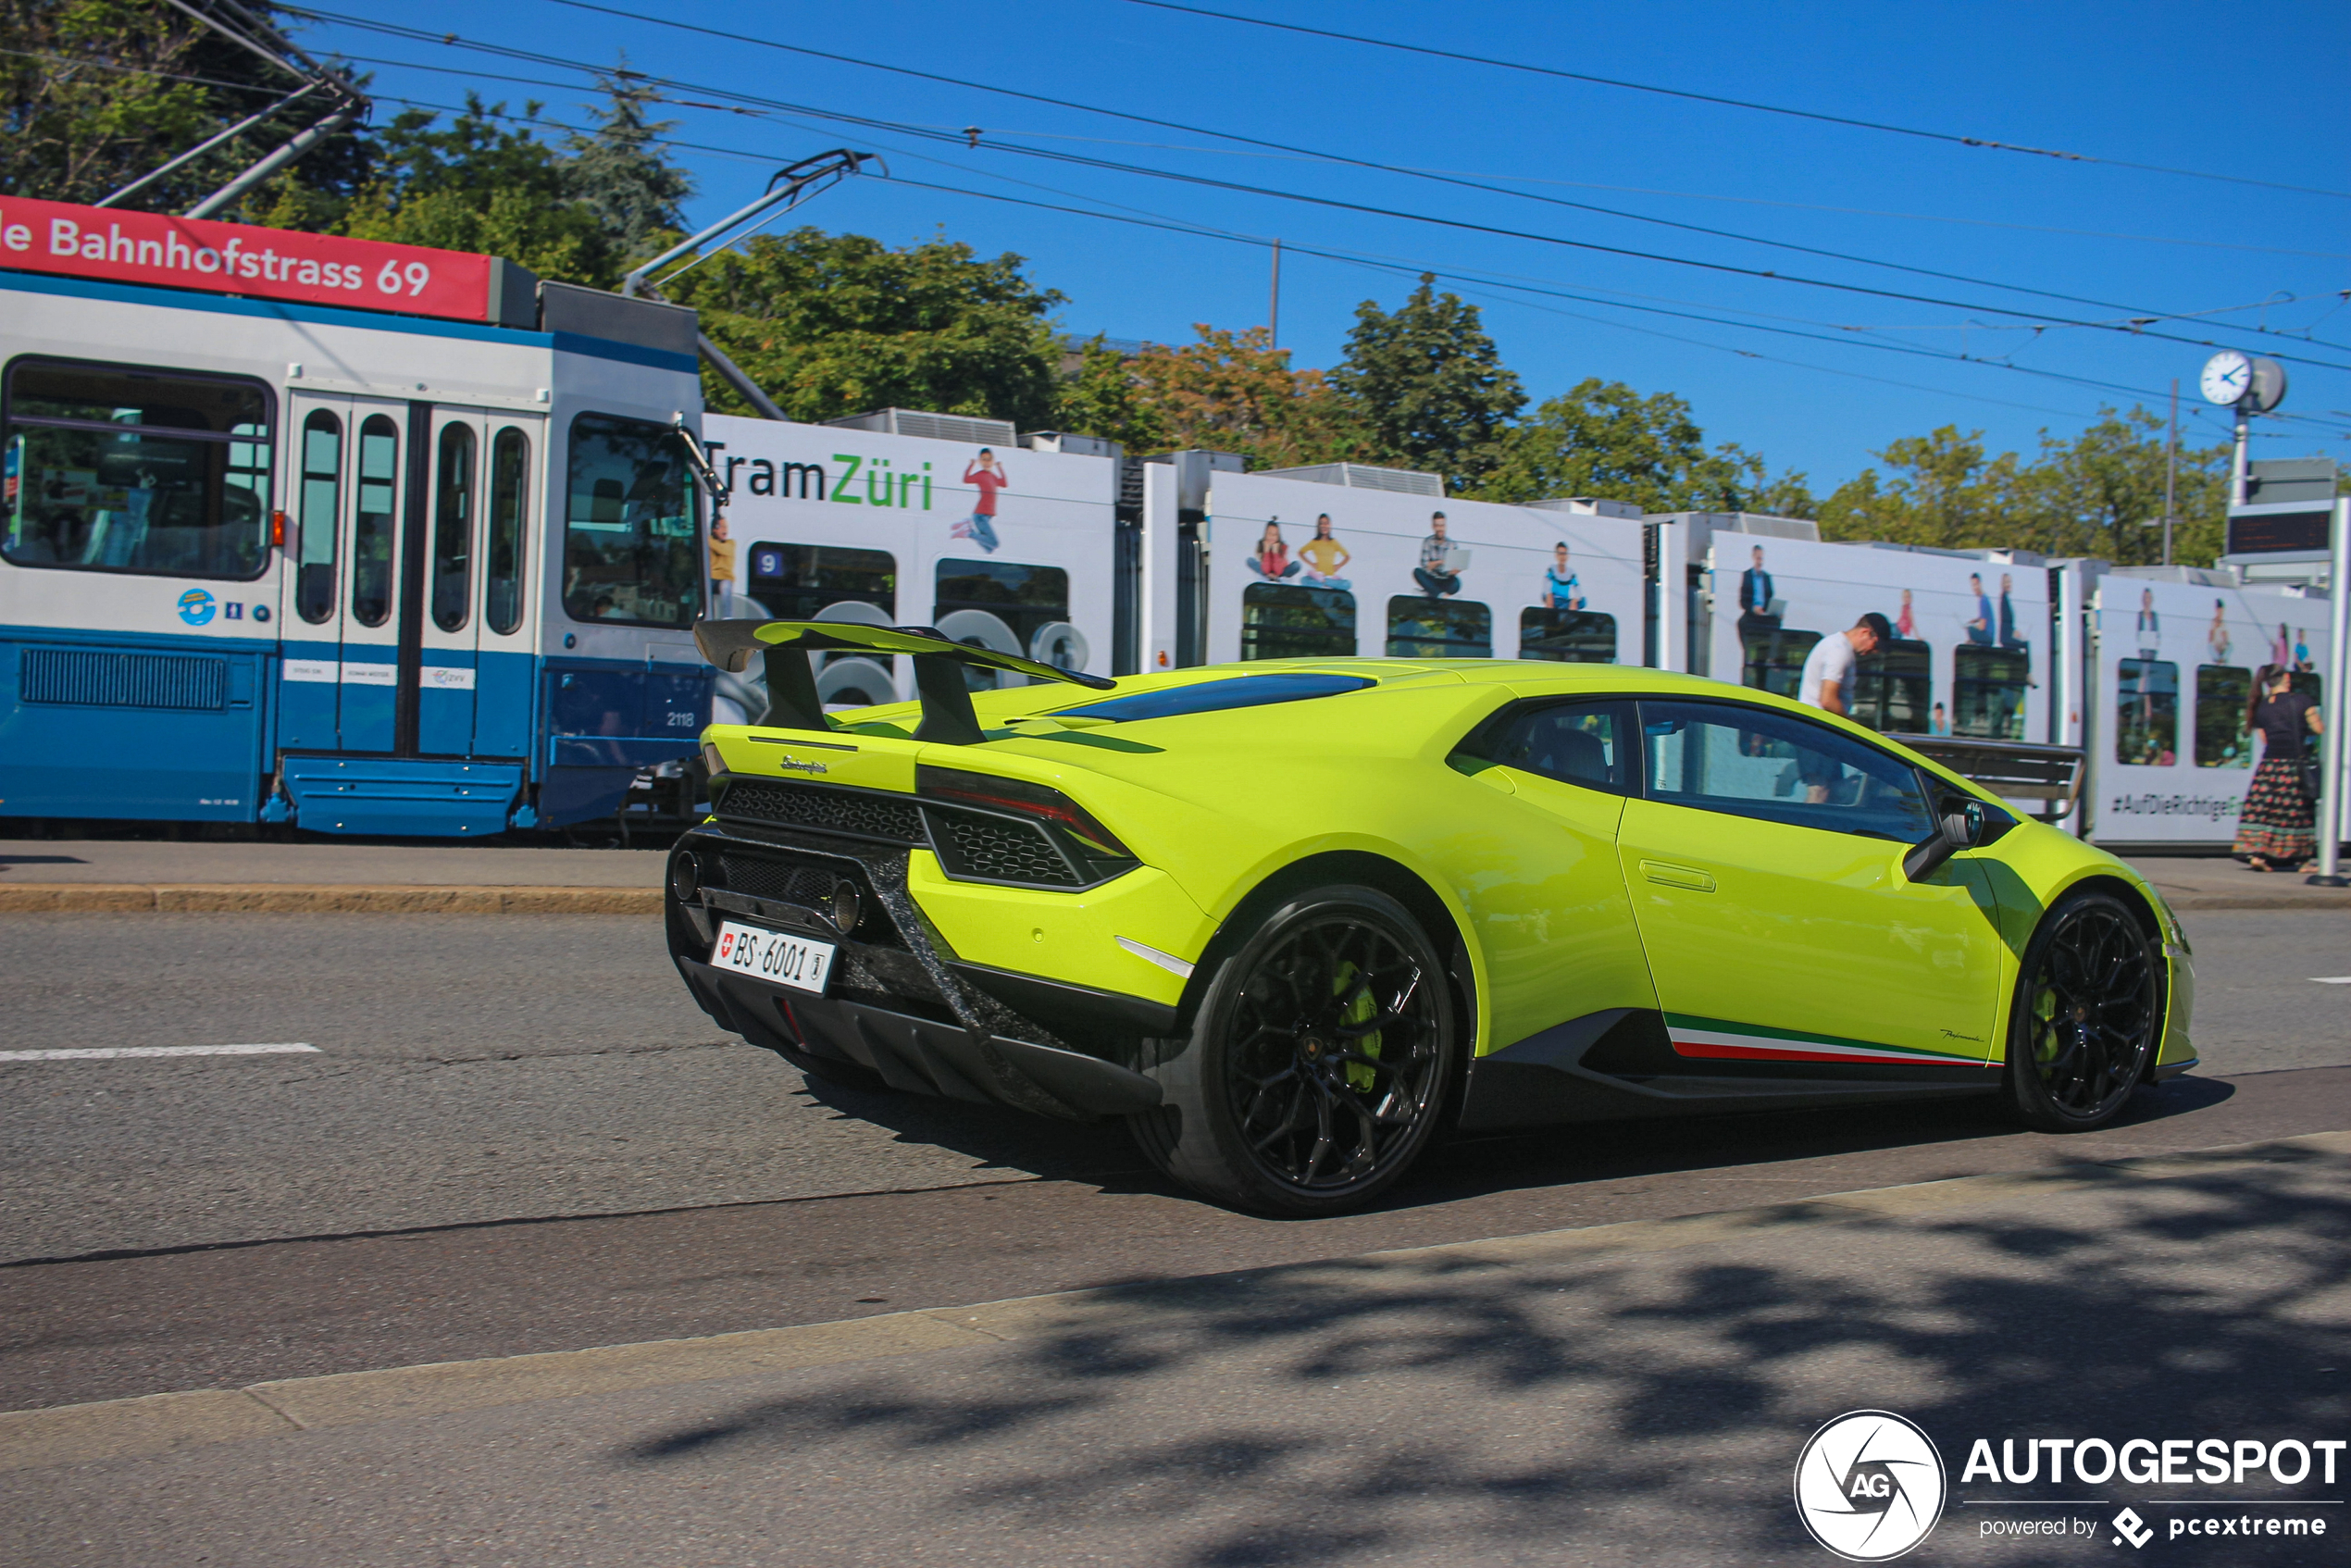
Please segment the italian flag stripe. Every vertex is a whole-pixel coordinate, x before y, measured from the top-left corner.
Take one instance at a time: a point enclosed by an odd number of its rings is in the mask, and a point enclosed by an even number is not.
[[[1668,1014],[1664,1018],[1675,1054],[1683,1058],[1826,1063],[1873,1063],[1894,1064],[1980,1065],[1984,1061],[1981,1052],[1942,1052],[1885,1045],[1729,1024],[1722,1021]]]

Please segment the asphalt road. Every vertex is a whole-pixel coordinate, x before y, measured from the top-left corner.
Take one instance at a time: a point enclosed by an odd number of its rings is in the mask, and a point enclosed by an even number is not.
[[[769,1054],[726,1039],[690,1005],[644,922],[612,917],[81,916],[0,919],[0,1050],[307,1041],[317,1055],[0,1062],[0,1409],[267,1377],[716,1331],[1666,1213],[2062,1161],[2351,1127],[2351,989],[2311,978],[2351,973],[2351,915],[2220,912],[2192,915],[2206,1071],[2146,1097],[2124,1126],[2076,1140],[2016,1134],[1980,1104],[1951,1104],[1547,1133],[1446,1150],[1378,1212],[1314,1225],[1262,1221],[1197,1203],[1150,1176],[1117,1131],[813,1084]]]

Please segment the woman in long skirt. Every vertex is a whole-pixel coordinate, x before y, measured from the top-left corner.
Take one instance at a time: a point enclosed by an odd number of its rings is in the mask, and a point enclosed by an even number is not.
[[[2251,780],[2233,852],[2257,871],[2295,870],[2316,852],[2313,805],[2302,794],[2302,769],[2308,739],[2324,728],[2314,699],[2292,690],[2291,670],[2272,663],[2260,668],[2248,709],[2248,727],[2263,735],[2263,757]]]

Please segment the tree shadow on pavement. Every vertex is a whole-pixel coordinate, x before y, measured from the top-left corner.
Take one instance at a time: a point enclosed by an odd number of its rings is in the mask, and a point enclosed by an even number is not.
[[[1014,1328],[1003,1346],[801,1373],[777,1396],[642,1437],[614,1455],[622,1471],[696,1489],[763,1487],[811,1562],[850,1558],[852,1541],[914,1531],[925,1561],[1028,1562],[1075,1558],[1208,1568],[1258,1563],[1822,1561],[1789,1505],[1790,1476],[1801,1443],[1822,1422],[1852,1408],[1889,1408],[1921,1424],[1940,1444],[1955,1500],[1987,1493],[1959,1479],[1973,1438],[2326,1437],[2344,1427],[2350,1219],[2342,1162],[2316,1155],[2152,1182],[2080,1163],[2083,1184],[1911,1217],[1777,1224],[1673,1250],[1504,1261],[1474,1245],[1069,1297],[1064,1322]],[[2285,1562],[2314,1543],[2259,1541],[2206,1559],[2173,1542],[2176,1562]],[[2086,1491],[2002,1485],[1992,1494],[2146,1501],[2169,1495],[2117,1483]],[[2078,1560],[2080,1542],[1986,1542],[2009,1565]],[[1956,1506],[1941,1526],[1944,1557],[1975,1551],[1978,1512]],[[2342,1496],[2311,1485],[2282,1493],[2258,1478],[2226,1496]]]

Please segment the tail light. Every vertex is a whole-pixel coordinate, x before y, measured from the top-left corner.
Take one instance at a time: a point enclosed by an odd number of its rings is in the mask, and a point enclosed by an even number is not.
[[[917,793],[925,803],[933,846],[949,876],[959,879],[1049,888],[1088,888],[1140,864],[1129,849],[1078,803],[1057,790],[1026,781],[920,764],[916,770]]]
[[[284,548],[287,537],[287,517],[284,510],[274,510],[271,514],[271,529],[270,545],[274,548]]]

